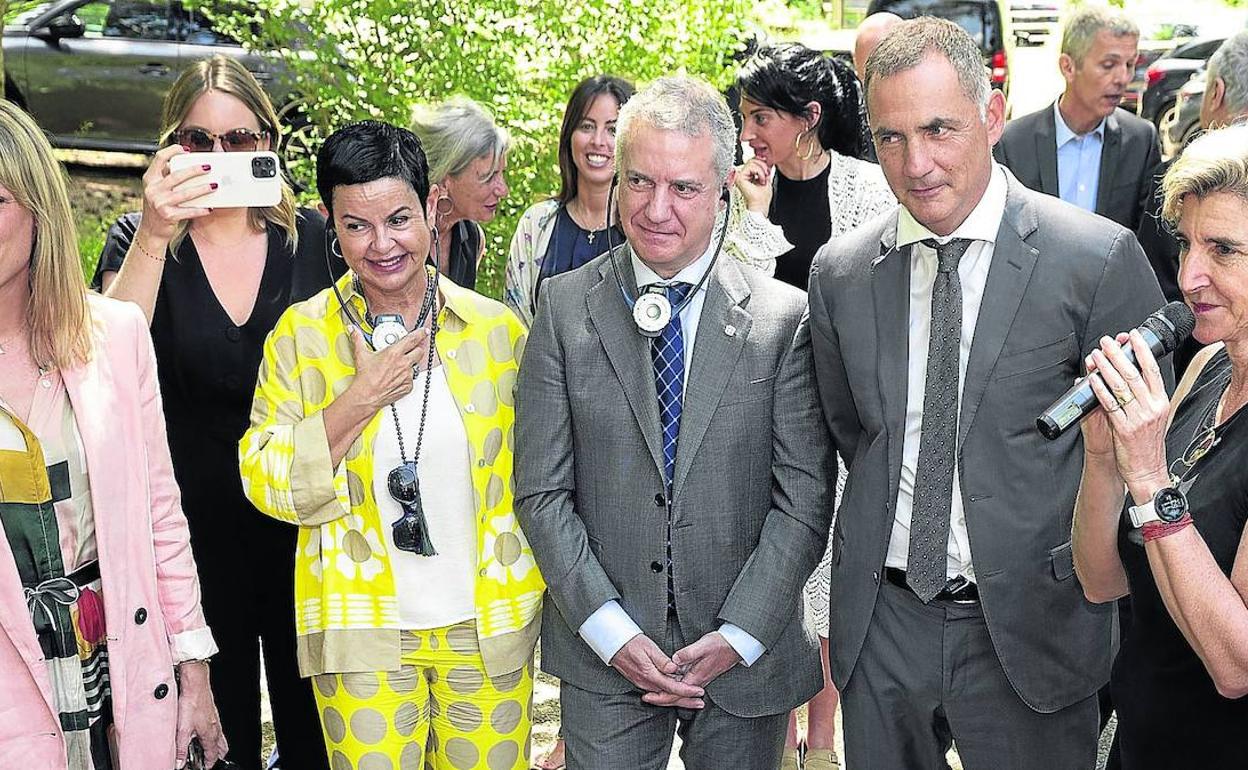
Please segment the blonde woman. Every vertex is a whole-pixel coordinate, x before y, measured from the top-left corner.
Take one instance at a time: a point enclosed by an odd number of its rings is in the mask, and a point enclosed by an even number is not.
[[[0,532],[0,714],[0,767],[82,770],[165,770],[182,764],[193,736],[213,763],[226,749],[210,687],[207,660],[217,650],[200,607],[199,584],[167,447],[154,356],[144,320],[134,306],[86,294],[64,175],[39,127],[10,102],[0,102]]]
[[[448,236],[441,239],[437,256],[439,270],[462,288],[475,288],[478,266],[484,254],[485,238],[481,225],[490,221],[496,216],[500,202],[508,193],[505,176],[510,137],[506,129],[497,126],[492,116],[484,107],[467,97],[456,96],[434,107],[421,107],[416,110],[412,130],[419,138],[428,160],[430,181],[441,190],[435,208],[434,224]]]
[[[205,173],[201,167],[170,173],[169,160],[180,153],[267,150],[276,146],[279,127],[273,107],[253,76],[235,60],[219,56],[195,64],[178,79],[165,101],[160,149],[145,175],[143,211],[125,215],[110,230],[96,275],[107,295],[137,303],[148,317],[157,355],[171,449],[200,566],[205,612],[222,649],[214,664],[214,689],[232,745],[231,759],[247,770],[259,770],[261,747],[260,708],[260,656],[262,650],[279,751],[287,768],[326,768],[313,694],[295,666],[293,591],[295,533],[259,515],[243,495],[237,468],[237,441],[244,432],[264,340],[286,307],[325,288],[330,282],[325,256],[324,220],[316,211],[297,209],[288,187],[279,205],[269,209],[221,208],[210,210],[184,205],[208,189],[200,183],[181,193],[174,188]]]
[[[438,187],[431,185],[420,141],[409,131],[372,120],[343,127],[328,138],[318,153],[317,188],[330,217],[331,251],[351,269],[334,287],[290,308],[267,341],[249,428],[240,445],[241,468],[248,497],[267,514],[299,534],[295,573],[299,669],[313,679],[334,770],[485,768],[519,770],[529,765],[533,650],[539,629],[543,582],[512,505],[513,390],[525,336],[520,322],[502,305],[443,278],[430,262],[439,233],[431,224]]]

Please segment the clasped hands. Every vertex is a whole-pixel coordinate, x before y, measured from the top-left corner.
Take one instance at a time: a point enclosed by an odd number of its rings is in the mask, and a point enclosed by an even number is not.
[[[691,644],[679,650],[670,658],[648,637],[639,633],[623,646],[610,661],[610,665],[643,691],[642,701],[652,705],[692,709],[704,708],[705,685],[741,661],[740,656],[719,632],[710,632]]]

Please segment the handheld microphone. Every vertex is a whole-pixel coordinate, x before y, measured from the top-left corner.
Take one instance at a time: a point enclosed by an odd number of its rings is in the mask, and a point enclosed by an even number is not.
[[[1173,351],[1191,335],[1195,325],[1195,316],[1183,302],[1171,302],[1148,317],[1138,329],[1153,355],[1158,358]],[[1036,419],[1037,429],[1049,440],[1056,439],[1100,406],[1099,402],[1087,377],[1083,377]],[[1136,363],[1135,353],[1129,340],[1121,345],[1122,352],[1132,364]],[[1093,372],[1092,377],[1100,377]]]

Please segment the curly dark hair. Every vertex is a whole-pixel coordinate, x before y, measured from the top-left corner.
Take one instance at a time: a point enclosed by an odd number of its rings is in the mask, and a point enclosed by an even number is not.
[[[870,141],[862,86],[852,68],[847,63],[796,43],[762,46],[743,64],[738,73],[737,84],[744,98],[773,109],[804,118],[810,117],[807,105],[813,101],[821,104],[822,116],[817,127],[817,137],[821,146],[847,156],[861,159],[867,157]]]

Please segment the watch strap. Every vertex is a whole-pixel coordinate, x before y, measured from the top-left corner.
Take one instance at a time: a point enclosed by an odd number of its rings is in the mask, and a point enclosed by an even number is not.
[[[1151,522],[1160,522],[1161,518],[1156,512],[1154,498],[1141,505],[1128,507],[1128,513],[1134,528],[1138,529]]]

